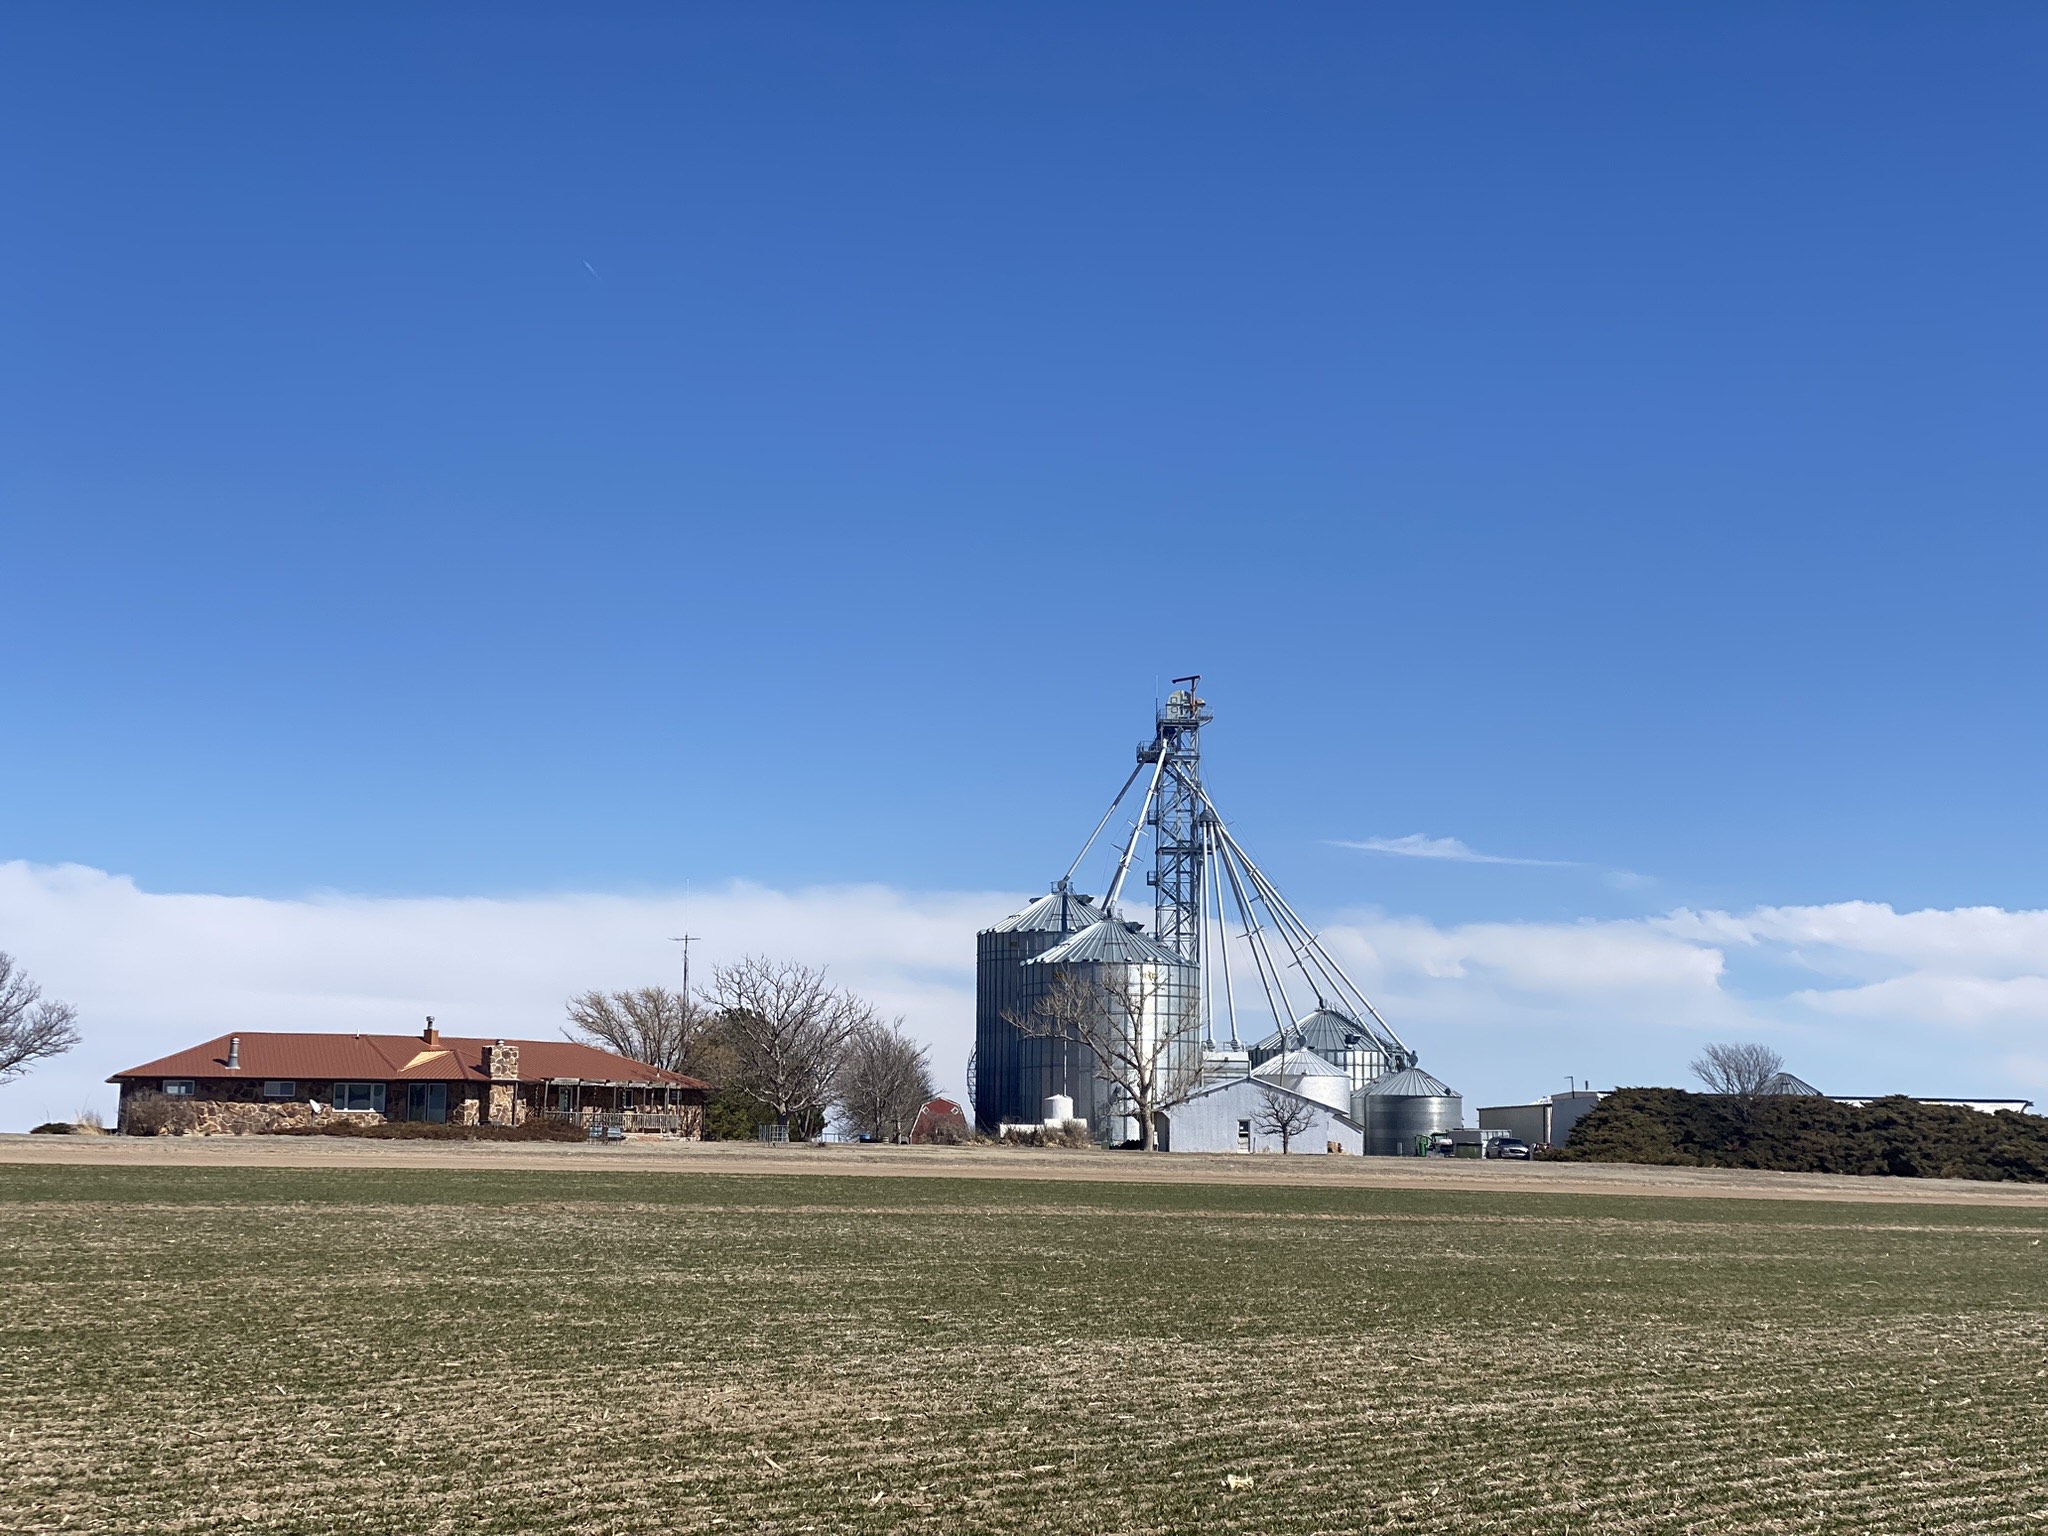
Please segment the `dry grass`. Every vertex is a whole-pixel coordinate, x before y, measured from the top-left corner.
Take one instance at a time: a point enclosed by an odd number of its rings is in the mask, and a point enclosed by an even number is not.
[[[0,1167],[0,1530],[126,1532],[1566,1532],[1899,1532],[2040,1530],[2048,1515],[2048,1254],[2039,1211],[1438,1191],[535,1172]]]

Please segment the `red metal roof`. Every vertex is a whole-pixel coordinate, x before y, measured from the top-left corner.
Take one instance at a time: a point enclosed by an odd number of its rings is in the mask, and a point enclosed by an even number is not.
[[[394,1035],[245,1032],[225,1036],[113,1075],[108,1082],[139,1078],[342,1080],[377,1081],[491,1081],[483,1065],[483,1052],[494,1040],[439,1036],[431,1043],[421,1035]],[[519,1049],[518,1080],[527,1084],[559,1079],[710,1089],[707,1083],[597,1048],[568,1040],[507,1040],[502,1043]],[[230,1041],[239,1038],[239,1069],[229,1070]]]

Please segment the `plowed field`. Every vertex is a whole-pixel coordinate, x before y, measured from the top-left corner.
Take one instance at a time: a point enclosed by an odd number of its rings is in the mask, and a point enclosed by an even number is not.
[[[385,1169],[151,1169],[0,1166],[0,1531],[136,1532],[1838,1532],[2048,1530],[2048,1221],[2039,1210],[1356,1188]]]

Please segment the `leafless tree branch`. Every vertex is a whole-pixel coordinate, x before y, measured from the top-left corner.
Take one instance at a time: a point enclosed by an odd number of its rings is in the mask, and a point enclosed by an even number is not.
[[[1199,1004],[1165,984],[1157,968],[1132,966],[1091,978],[1062,969],[1031,1013],[1004,1017],[1027,1035],[1076,1042],[1093,1056],[1099,1076],[1109,1083],[1138,1124],[1140,1149],[1154,1149],[1156,1116],[1188,1100],[1199,1084],[1201,1053]]]
[[[906,1142],[920,1110],[934,1093],[927,1050],[903,1031],[900,1019],[889,1025],[873,1018],[856,1029],[849,1039],[836,1084],[838,1104],[853,1133],[889,1142]]]
[[[22,1076],[35,1063],[61,1054],[73,1048],[81,1038],[76,1028],[77,1011],[71,1004],[43,997],[41,989],[6,953],[0,953],[0,1084]]]
[[[1701,1056],[1690,1063],[1690,1069],[1710,1093],[1724,1098],[1731,1118],[1746,1132],[1755,1120],[1758,1099],[1784,1092],[1783,1058],[1776,1051],[1757,1043],[1718,1043],[1705,1046]]]
[[[858,1031],[880,1025],[870,1004],[827,984],[824,970],[753,956],[715,970],[711,994],[721,1010],[719,1032],[732,1050],[733,1082],[773,1110],[785,1128],[792,1118],[821,1115],[832,1102],[849,1044]]]
[[[1317,1106],[1303,1098],[1269,1085],[1262,1085],[1258,1092],[1259,1106],[1255,1112],[1254,1127],[1260,1131],[1280,1137],[1282,1155],[1290,1153],[1292,1140],[1308,1131],[1314,1124],[1318,1113]]]
[[[1783,1058],[1775,1051],[1756,1043],[1732,1044],[1719,1043],[1706,1045],[1701,1056],[1690,1063],[1690,1069],[1711,1093],[1746,1100],[1775,1092],[1783,1073]]]
[[[714,1012],[680,993],[656,986],[606,994],[593,989],[569,1001],[567,1033],[605,1049],[672,1071],[703,1077],[697,1057],[705,1055]]]

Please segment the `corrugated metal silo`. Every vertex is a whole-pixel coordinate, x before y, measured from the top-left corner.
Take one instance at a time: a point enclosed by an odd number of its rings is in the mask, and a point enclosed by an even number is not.
[[[1051,1086],[1040,1086],[1059,1074],[1060,1062],[1047,1059],[1073,1053],[1058,1049],[1058,1043],[1026,1038],[1003,1014],[1028,1015],[1051,980],[1049,974],[1026,964],[1081,930],[1101,921],[1101,914],[1088,897],[1058,888],[977,936],[977,988],[974,1114],[978,1129],[992,1135],[1001,1122],[1033,1123],[1038,1119],[1045,1096],[1064,1092],[1086,1104],[1093,1096],[1074,1092],[1063,1080]]]
[[[1311,1051],[1325,1061],[1344,1070],[1354,1089],[1363,1087],[1387,1072],[1392,1065],[1370,1031],[1340,1010],[1320,1006],[1295,1023],[1290,1029],[1269,1034],[1250,1049],[1254,1068],[1296,1047]]]
[[[1415,1066],[1368,1083],[1352,1095],[1351,1117],[1362,1129],[1366,1155],[1415,1155],[1417,1139],[1462,1125],[1462,1097],[1447,1085]]]
[[[1294,1049],[1270,1058],[1251,1070],[1250,1075],[1254,1080],[1271,1082],[1342,1113],[1350,1113],[1352,1087],[1345,1071],[1308,1050]]]
[[[1156,1071],[1159,1079],[1184,1078],[1190,1084],[1200,1076],[1202,1052],[1198,969],[1177,952],[1144,933],[1138,923],[1105,917],[1026,963],[1025,970],[1041,973],[1046,988],[1062,973],[1111,986],[1122,984],[1143,1000],[1144,1016],[1138,1023],[1162,1043]],[[1137,1136],[1129,1105],[1116,1102],[1113,1087],[1099,1078],[1093,1053],[1080,1043],[1060,1040],[1025,1040],[1025,1047],[1042,1046],[1050,1069],[1066,1075],[1066,1081],[1049,1084],[1045,1091],[1070,1093],[1093,1130],[1114,1142]],[[1105,1021],[1117,1028],[1126,1023],[1121,1006],[1105,1002]]]

